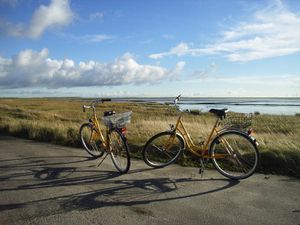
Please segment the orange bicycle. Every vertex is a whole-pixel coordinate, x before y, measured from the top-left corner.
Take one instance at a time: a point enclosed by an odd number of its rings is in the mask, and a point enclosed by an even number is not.
[[[176,125],[171,125],[171,129],[167,131],[159,133],[150,138],[145,145],[142,152],[143,159],[147,165],[157,168],[164,167],[176,161],[183,151],[188,151],[198,157],[201,163],[201,167],[200,172],[202,173],[204,169],[204,161],[211,159],[214,166],[221,174],[231,179],[237,180],[246,178],[252,175],[255,171],[259,162],[259,153],[257,148],[258,144],[256,140],[251,135],[251,129],[244,131],[239,127],[231,125],[241,125],[240,121],[235,120],[230,125],[220,128],[220,122],[227,117],[227,109],[211,109],[210,112],[216,115],[217,118],[208,138],[201,146],[196,146],[193,142],[189,134],[182,121],[182,115],[179,116]],[[244,116],[242,120],[244,124],[244,128],[249,126],[250,116]],[[180,94],[174,102],[176,108],[179,109],[177,103],[180,98]]]
[[[88,123],[82,124],[80,128],[80,136],[83,146],[88,153],[92,156],[96,158],[101,157],[106,153],[105,157],[101,161],[98,166],[103,162],[107,155],[110,155],[113,163],[119,172],[124,173],[128,172],[130,165],[130,156],[127,141],[125,134],[126,130],[126,124],[130,122],[131,118],[131,112],[128,112],[117,114],[113,110],[104,112],[102,120],[105,126],[105,133],[102,132],[99,122],[96,115],[96,108],[95,106],[97,103],[107,101],[107,99],[102,99],[98,100],[95,100],[90,106],[84,105],[83,106],[84,113],[86,109],[93,109],[93,114]]]

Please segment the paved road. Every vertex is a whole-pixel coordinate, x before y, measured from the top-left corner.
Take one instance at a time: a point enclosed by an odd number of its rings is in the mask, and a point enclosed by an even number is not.
[[[246,180],[234,182],[223,177],[215,171],[205,171],[204,176],[200,177],[196,168],[185,168],[173,165],[163,169],[150,169],[141,161],[134,160],[129,174],[119,176],[108,157],[99,168],[96,167],[97,161],[93,160],[82,150],[9,137],[0,136],[0,225],[39,224],[55,224],[72,225],[101,224],[105,225],[118,224],[138,225],[149,224],[173,224],[207,224],[211,225],[218,224],[240,225],[245,224],[300,225],[300,180],[288,177],[257,174]]]

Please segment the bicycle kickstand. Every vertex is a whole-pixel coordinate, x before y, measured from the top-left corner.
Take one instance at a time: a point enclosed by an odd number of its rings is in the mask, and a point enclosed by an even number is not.
[[[108,155],[110,153],[106,153],[106,154],[97,166],[98,167],[101,165]]]
[[[204,159],[200,158],[200,163],[201,165],[199,169],[199,174],[201,174],[201,179],[203,176],[204,171],[205,167],[205,163],[204,165],[203,160]]]

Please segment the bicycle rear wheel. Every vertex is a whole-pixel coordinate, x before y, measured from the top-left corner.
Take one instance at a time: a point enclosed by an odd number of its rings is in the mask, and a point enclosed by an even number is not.
[[[148,140],[148,141],[144,147],[142,153],[144,162],[148,165],[155,168],[159,168],[167,166],[176,161],[180,155],[180,154],[184,148],[184,142],[182,138],[182,137],[175,133],[170,131],[166,131],[166,132],[159,133],[154,136]]]
[[[90,123],[84,123],[80,128],[80,136],[82,144],[85,150],[92,156],[96,158],[101,157],[104,153],[104,152],[101,148],[101,144],[100,140],[95,140],[95,138],[92,138],[95,136],[96,132]]]
[[[111,156],[113,163],[120,173],[127,173],[130,167],[130,156],[126,139],[117,129],[113,129],[112,131],[111,129],[109,136],[110,140]]]
[[[212,142],[210,148],[210,152],[212,156],[212,160],[213,164],[218,171],[223,175],[231,179],[237,180],[246,178],[252,175],[257,167],[259,162],[259,153],[256,145],[252,139],[248,135],[238,131],[225,131],[217,136]]]

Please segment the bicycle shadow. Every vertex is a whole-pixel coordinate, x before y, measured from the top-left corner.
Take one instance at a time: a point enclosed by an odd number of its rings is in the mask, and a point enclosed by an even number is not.
[[[7,170],[9,174],[1,175],[0,178],[0,183],[5,182],[0,191],[15,191],[36,189],[58,187],[79,185],[86,184],[96,184],[104,180],[120,176],[118,172],[93,169],[85,166],[69,166],[71,164],[90,161],[91,157],[79,157],[85,159],[76,160],[72,160],[73,156],[70,156],[71,160],[68,162],[49,163],[48,160],[59,159],[59,158],[64,159],[69,157],[64,156],[60,157],[54,156],[56,157],[32,157],[24,158],[28,162],[22,163],[22,166],[14,166],[18,163],[14,162],[24,160],[22,159],[9,160],[14,163],[2,167]],[[8,185],[11,181],[14,185]],[[35,161],[38,164],[34,164]]]
[[[157,202],[169,201],[197,197],[225,190],[238,184],[240,182],[223,179],[218,179],[214,180],[208,179],[200,179],[182,178],[178,179],[162,178],[154,178],[152,179],[128,180],[119,180],[114,183],[118,185],[112,188],[109,188],[98,191],[81,193],[76,195],[66,197],[60,204],[66,211],[79,210],[87,210],[104,207],[117,206],[132,206]],[[180,187],[186,186],[190,183],[199,183],[199,187],[204,182],[228,182],[224,186],[198,192],[196,191],[192,191],[188,194],[184,191],[178,191]]]
[[[95,159],[94,157],[76,156],[49,156],[43,157],[39,156],[33,157],[23,157],[20,154],[20,158],[19,158],[0,160],[1,164],[7,164],[5,165],[0,165],[0,168],[5,169],[10,169],[30,167],[39,167],[44,166],[59,165],[72,164],[84,162],[91,161]],[[69,161],[59,162],[49,162],[49,160],[55,160],[58,159],[66,159]]]
[[[239,181],[233,181],[225,179],[198,179],[186,178],[172,179],[165,177],[161,178],[141,179],[125,179],[111,180],[118,176],[111,176],[111,174],[106,172],[102,172],[102,175],[98,177],[99,179],[90,183],[91,185],[108,186],[96,191],[88,191],[71,194],[32,201],[27,202],[3,205],[0,206],[0,211],[29,207],[30,208],[35,208],[35,214],[40,216],[46,213],[42,206],[55,205],[54,214],[60,213],[64,213],[76,210],[88,210],[106,207],[117,206],[133,206],[159,202],[170,201],[182,199],[198,197],[209,194],[222,191],[231,188],[239,183]],[[222,182],[222,186],[217,187],[210,189],[204,188],[204,190],[197,188],[197,190],[190,190],[186,193],[185,188],[192,184],[199,186],[207,186],[202,184],[214,182],[220,185]],[[52,182],[51,185],[47,184],[47,187],[53,187],[79,184],[84,183],[84,179],[79,179],[74,184],[74,181]],[[33,185],[29,188],[38,188],[45,187],[45,184],[38,186]]]
[[[24,198],[6,204],[0,203],[0,212],[12,210],[8,212],[14,214],[16,209],[27,209],[28,216],[38,216],[63,213],[78,210],[88,210],[106,207],[117,206],[132,206],[157,202],[174,201],[181,199],[199,197],[213,193],[220,192],[233,187],[240,182],[224,179],[173,178],[154,172],[150,176],[158,176],[153,178],[148,178],[149,171],[157,169],[147,168],[139,168],[131,170],[129,174],[122,176],[112,168],[112,171],[92,169],[89,167],[89,163],[83,163],[91,159],[85,157],[79,158],[76,156],[64,156],[56,157],[29,157],[25,159],[10,159],[6,162],[5,169],[1,171],[0,181],[2,193],[27,193]],[[51,206],[51,212],[47,209]],[[208,185],[213,182],[215,185]],[[5,171],[9,173],[5,175]]]

